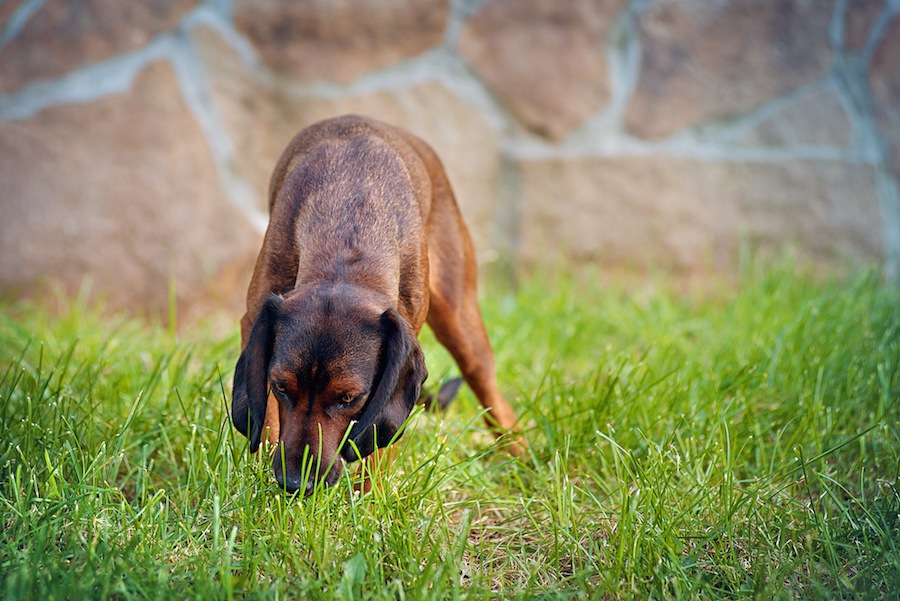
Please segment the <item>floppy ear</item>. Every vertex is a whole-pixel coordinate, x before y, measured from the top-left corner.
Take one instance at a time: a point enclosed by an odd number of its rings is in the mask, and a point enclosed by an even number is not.
[[[383,333],[383,367],[373,395],[367,403],[361,415],[351,430],[348,439],[341,452],[344,459],[350,462],[366,457],[376,449],[387,446],[398,432],[409,415],[420,393],[422,384],[427,376],[423,352],[410,325],[393,309],[389,309],[381,315],[380,321]]]
[[[249,438],[251,452],[256,452],[259,448],[265,416],[268,393],[268,368],[271,358],[274,339],[274,326],[282,299],[274,295],[270,295],[263,304],[253,326],[246,346],[242,352],[236,365],[233,384],[232,421],[238,431]]]

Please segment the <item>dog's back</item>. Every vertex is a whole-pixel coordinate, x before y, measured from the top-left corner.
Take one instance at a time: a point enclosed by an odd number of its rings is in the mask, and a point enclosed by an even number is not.
[[[264,281],[279,283],[269,292],[285,293],[301,282],[311,285],[328,281],[351,281],[384,291],[390,295],[403,316],[418,325],[424,318],[425,299],[420,291],[407,290],[404,282],[421,280],[427,272],[427,250],[422,243],[422,232],[431,207],[432,184],[419,150],[410,143],[410,135],[388,125],[361,117],[350,115],[321,122],[300,132],[290,143],[279,160],[270,182],[270,220],[283,225],[276,230],[269,229],[264,246],[265,262],[256,266],[268,272]],[[261,296],[253,292],[251,283],[251,298]]]
[[[416,199],[431,194],[423,194],[431,185],[427,169],[422,163],[422,152],[434,154],[427,145],[404,130],[368,118],[355,115],[346,115],[319,122],[299,132],[291,141],[281,156],[270,180],[269,193],[269,205],[271,211],[284,184],[285,180],[310,154],[323,145],[331,145],[343,143],[381,145],[386,153],[376,158],[390,158],[386,155],[390,154],[404,166],[408,183],[412,187]],[[427,207],[421,207],[423,214],[427,212]]]

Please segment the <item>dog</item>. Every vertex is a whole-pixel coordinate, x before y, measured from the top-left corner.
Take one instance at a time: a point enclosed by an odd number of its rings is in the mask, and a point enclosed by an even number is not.
[[[289,492],[304,490],[308,496],[317,484],[334,485],[345,464],[362,459],[395,441],[419,396],[428,372],[417,336],[426,321],[456,361],[463,377],[486,410],[486,421],[499,434],[515,431],[509,452],[520,455],[523,445],[515,412],[497,389],[494,357],[476,299],[477,270],[473,245],[441,162],[432,147],[405,130],[369,118],[349,115],[315,123],[294,136],[275,167],[269,186],[269,223],[247,293],[247,311],[241,320],[242,350],[234,371],[232,421],[238,431],[249,438],[250,452],[258,451],[263,435],[274,446],[273,471],[279,487]]]

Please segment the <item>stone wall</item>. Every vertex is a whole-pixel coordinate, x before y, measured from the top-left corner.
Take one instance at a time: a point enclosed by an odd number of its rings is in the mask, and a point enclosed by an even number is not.
[[[690,275],[734,271],[740,246],[777,250],[789,244],[806,260],[831,267],[882,260],[888,274],[897,276],[900,264],[900,0],[387,0],[375,3],[364,0],[9,0],[0,5],[0,289],[31,294],[50,281],[74,291],[86,281],[117,306],[164,308],[172,285],[183,306],[213,298],[239,308],[266,221],[265,198],[268,176],[285,144],[298,129],[322,118],[352,111],[403,125],[430,142],[444,159],[483,263],[506,262],[524,267],[565,261],[636,270],[660,268]]]

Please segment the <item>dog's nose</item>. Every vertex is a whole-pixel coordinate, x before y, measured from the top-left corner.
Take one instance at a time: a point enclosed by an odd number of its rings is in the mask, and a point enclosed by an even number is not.
[[[300,476],[300,473],[290,469],[285,469],[281,462],[276,459],[273,466],[275,479],[279,488],[289,493],[293,493],[297,491],[306,484]]]
[[[299,477],[288,476],[286,479],[278,479],[279,487],[291,494],[295,493],[298,491],[303,490],[305,496],[309,496],[312,494],[316,484],[315,478],[313,477],[308,478],[304,484],[303,480]],[[326,486],[331,484],[326,482]]]
[[[302,488],[306,488],[308,495],[310,490],[309,483],[303,484],[301,478],[293,476],[288,476],[285,478],[278,478],[279,482],[278,483],[280,488],[291,494],[295,493]]]
[[[333,466],[324,474],[318,473],[311,461],[307,465],[305,469],[301,465],[295,465],[285,461],[285,466],[277,456],[273,462],[274,474],[278,487],[292,494],[302,490],[306,496],[311,495],[319,482],[325,487],[336,485],[344,463],[339,457],[338,465]]]

